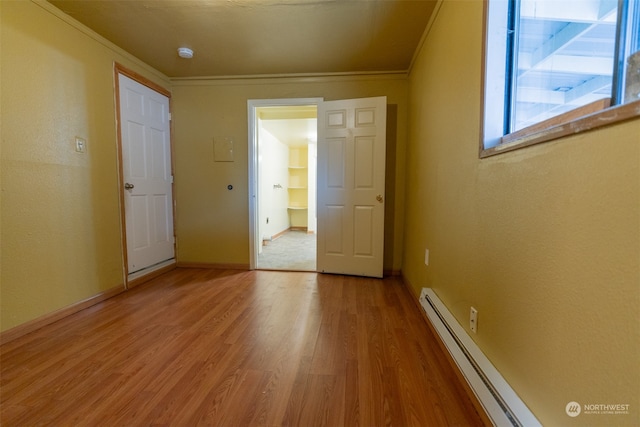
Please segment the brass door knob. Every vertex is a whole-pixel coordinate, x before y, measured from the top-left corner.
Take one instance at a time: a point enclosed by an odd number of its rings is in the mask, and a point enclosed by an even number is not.
[[[126,190],[130,190],[134,188],[134,185],[129,183],[125,183],[124,187]]]
[[[382,195],[377,195],[376,200],[381,203],[383,202],[383,198]]]

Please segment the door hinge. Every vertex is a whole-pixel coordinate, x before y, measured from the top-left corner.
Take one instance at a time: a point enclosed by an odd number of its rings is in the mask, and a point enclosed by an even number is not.
[[[169,180],[172,185],[174,183],[174,179],[173,175],[171,175]]]
[[[168,113],[168,120],[171,121],[172,119],[172,113]]]

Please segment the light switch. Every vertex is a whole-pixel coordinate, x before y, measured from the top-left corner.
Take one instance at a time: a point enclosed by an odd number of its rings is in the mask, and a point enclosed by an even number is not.
[[[86,140],[82,138],[76,137],[75,140],[76,146],[75,148],[76,152],[83,153],[87,152],[86,151]]]

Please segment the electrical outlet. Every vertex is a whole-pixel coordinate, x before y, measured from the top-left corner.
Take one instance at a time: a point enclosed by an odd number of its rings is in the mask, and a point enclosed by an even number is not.
[[[424,261],[426,266],[430,265],[429,264],[429,250],[427,249],[425,249],[425,256]]]
[[[471,307],[470,312],[470,328],[472,332],[477,333],[478,319],[478,310],[473,307]]]

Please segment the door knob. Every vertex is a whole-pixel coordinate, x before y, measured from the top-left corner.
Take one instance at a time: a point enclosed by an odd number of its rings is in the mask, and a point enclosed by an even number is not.
[[[376,200],[381,203],[383,202],[383,198],[382,195],[377,195]]]
[[[134,185],[129,183],[125,183],[124,187],[126,190],[130,190],[134,188]]]

